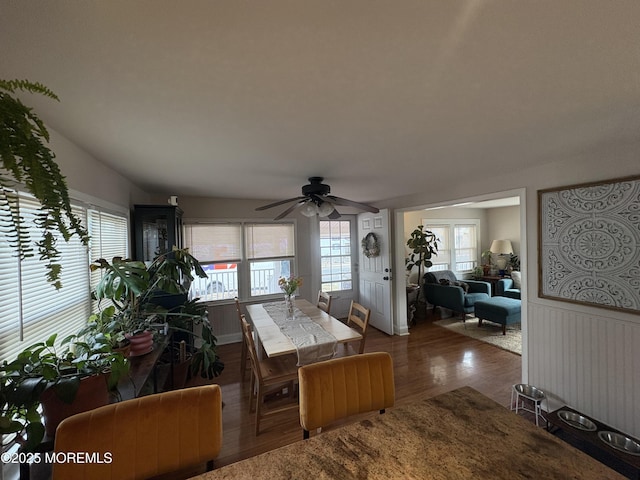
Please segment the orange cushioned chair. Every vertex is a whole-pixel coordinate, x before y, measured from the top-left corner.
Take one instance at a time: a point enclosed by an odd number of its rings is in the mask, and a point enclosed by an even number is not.
[[[361,413],[378,410],[383,413],[385,408],[394,406],[395,390],[392,358],[387,352],[374,352],[353,356],[343,357],[299,367],[299,399],[300,421],[304,431],[304,438],[309,438],[309,431],[324,427],[337,420]]]
[[[209,385],[156,394],[112,404],[72,416],[62,421],[56,430],[54,452],[86,452],[91,455],[96,454],[103,458],[108,453],[113,461],[109,463],[57,463],[53,465],[53,480],[86,480],[91,479],[110,480],[143,479],[178,471],[206,463],[209,469],[213,467],[213,460],[219,453],[222,442],[222,409],[221,390],[218,385]]]

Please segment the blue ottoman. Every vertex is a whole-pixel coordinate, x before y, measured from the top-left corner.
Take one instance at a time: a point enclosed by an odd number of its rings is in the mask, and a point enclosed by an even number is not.
[[[475,315],[478,319],[478,326],[482,326],[482,321],[486,320],[503,325],[503,335],[506,335],[506,325],[521,322],[521,301],[516,299],[505,297],[498,296],[475,302]]]

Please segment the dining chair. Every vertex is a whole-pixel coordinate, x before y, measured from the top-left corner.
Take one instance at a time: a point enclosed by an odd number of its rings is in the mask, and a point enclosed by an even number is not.
[[[244,338],[244,334],[242,334],[241,356],[240,363],[241,376],[241,380],[243,383],[249,366],[248,362],[250,362],[248,348],[247,344]],[[235,297],[235,303],[239,322],[238,322],[241,329],[241,333],[243,332],[242,327],[242,320],[246,318],[242,312],[240,303],[237,297]]]
[[[294,387],[298,377],[296,361],[296,357],[289,355],[262,359],[258,357],[252,331],[247,321],[242,318],[243,334],[247,343],[252,371],[251,382],[249,412],[253,412],[255,408],[256,415],[255,434],[260,435],[260,423],[263,418],[293,409],[298,409],[297,399],[295,397]],[[280,395],[286,387],[290,401],[273,408],[268,408],[265,404],[266,397],[275,394]]]
[[[390,354],[386,352],[375,352],[365,354],[336,358],[299,367],[299,396],[300,422],[303,429],[303,438],[308,439],[310,431],[325,427],[338,420],[347,418],[354,415],[377,410],[384,414],[385,409],[394,405],[395,395],[393,364]]]
[[[317,303],[316,306],[328,314],[330,313],[330,309],[332,297],[327,293],[320,290],[318,293]]]
[[[351,300],[351,303],[347,319],[347,325],[353,328],[354,326],[359,329],[362,336],[358,352],[360,355],[364,352],[366,333],[371,313],[371,310]],[[344,348],[348,348],[347,343]]]
[[[54,455],[69,452],[87,452],[95,457],[92,462],[55,462],[52,467],[52,480],[81,480],[94,478],[132,480],[143,479],[185,471],[206,463],[208,471],[213,468],[213,460],[219,454],[222,444],[222,405],[221,390],[218,385],[207,385],[155,394],[115,403],[69,417],[62,421],[55,432]]]

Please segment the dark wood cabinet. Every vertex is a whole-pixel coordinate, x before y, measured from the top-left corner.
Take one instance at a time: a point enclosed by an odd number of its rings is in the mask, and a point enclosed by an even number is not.
[[[171,251],[174,247],[183,248],[182,210],[177,206],[135,205],[133,217],[135,246],[135,260],[151,262],[157,255]]]

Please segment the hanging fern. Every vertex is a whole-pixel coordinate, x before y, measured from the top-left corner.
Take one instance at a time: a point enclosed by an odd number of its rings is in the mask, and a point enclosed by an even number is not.
[[[42,230],[42,238],[35,242],[40,259],[47,262],[47,280],[57,288],[61,287],[60,278],[61,266],[58,262],[60,253],[56,246],[56,232],[60,233],[66,242],[76,234],[86,246],[89,239],[88,233],[77,216],[73,214],[65,178],[54,160],[55,154],[44,144],[49,142],[49,134],[41,119],[28,107],[23,104],[14,94],[19,91],[41,94],[58,101],[58,97],[44,85],[24,80],[0,80],[0,155],[3,169],[0,175],[0,234],[6,237],[19,258],[23,259],[34,255],[33,242],[29,235],[24,220],[19,213],[15,191],[18,185],[23,185],[41,203],[41,212],[35,220],[35,225]]]

